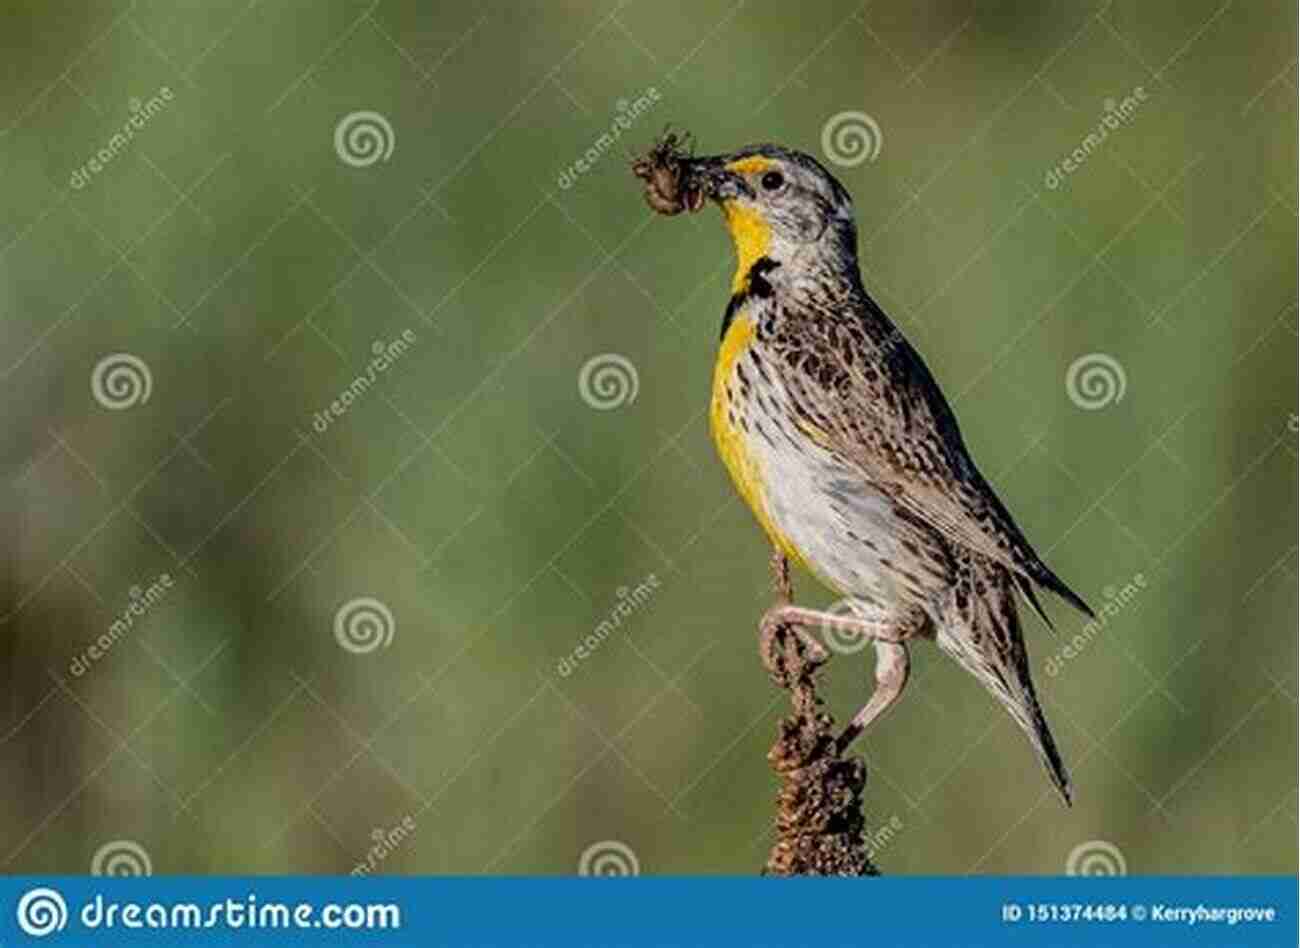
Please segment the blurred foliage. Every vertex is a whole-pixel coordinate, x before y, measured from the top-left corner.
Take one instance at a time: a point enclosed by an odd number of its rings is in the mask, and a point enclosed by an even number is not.
[[[0,669],[0,865],[8,872],[86,871],[101,844],[132,839],[160,872],[349,872],[358,862],[377,872],[572,873],[592,843],[621,841],[646,873],[753,873],[763,861],[776,785],[764,757],[783,703],[756,660],[755,624],[768,599],[767,548],[713,456],[703,412],[732,258],[715,214],[652,220],[625,161],[671,121],[712,152],[766,139],[819,154],[826,120],[848,109],[869,113],[884,137],[878,159],[838,171],[857,202],[866,283],[925,356],[955,406],[974,454],[1040,551],[1093,603],[1115,602],[1140,573],[1144,585],[1093,632],[1053,602],[1056,636],[1027,619],[1039,686],[1077,783],[1077,806],[1062,810],[1021,735],[976,683],[924,645],[907,699],[864,741],[875,860],[886,873],[1057,873],[1079,843],[1110,840],[1133,872],[1296,872],[1296,7],[1279,2],[947,3],[417,3],[412,0],[139,0],[98,4],[7,2],[0,11],[0,457],[3,467]],[[1067,369],[1084,354],[1105,353],[1123,368],[1124,398],[1086,411],[1067,397]],[[94,367],[115,352],[143,361],[152,382],[148,400],[113,411],[92,397]],[[334,128],[356,110],[380,112],[392,130],[392,155],[360,168],[335,154]],[[636,399],[599,411],[580,397],[581,367],[608,352],[635,367]],[[335,613],[368,596],[392,614],[392,642],[358,653],[338,644]],[[869,657],[836,659],[825,692],[841,720],[869,693]],[[1143,106],[1053,188],[1047,177],[1139,85]],[[319,418],[404,331],[416,340],[321,429]],[[658,98],[609,149],[596,142],[652,87]],[[172,97],[122,144],[113,138],[164,86]],[[825,605],[831,594],[798,576],[800,600]],[[653,574],[654,595],[621,606]],[[111,159],[72,182],[102,148]]]

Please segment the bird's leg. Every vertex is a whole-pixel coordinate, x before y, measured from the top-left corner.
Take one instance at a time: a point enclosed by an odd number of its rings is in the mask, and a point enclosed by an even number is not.
[[[760,656],[765,666],[778,685],[786,687],[785,654],[780,642],[780,633],[785,629],[798,638],[807,655],[807,660],[815,665],[823,663],[829,656],[825,647],[794,618],[789,613],[797,608],[785,603],[778,603],[768,610],[761,619],[759,627],[759,646]]]
[[[841,753],[868,727],[895,703],[901,695],[909,675],[909,656],[905,642],[897,640],[877,638],[875,642],[876,654],[876,688],[868,702],[854,717],[836,742],[837,751]]]
[[[782,687],[786,686],[785,656],[779,638],[780,631],[784,628],[796,636],[813,664],[819,664],[825,661],[827,654],[820,644],[797,624],[783,618],[779,611],[790,607],[793,599],[793,593],[788,557],[775,545],[770,558],[770,566],[776,602],[761,619],[759,630],[759,649],[761,659],[775,682]]]
[[[867,639],[896,643],[890,624],[875,619],[805,608],[786,603],[778,603],[768,610],[761,620],[759,633],[760,653],[765,665],[779,685],[784,679],[781,652],[778,647],[777,634],[785,627],[798,637],[808,654],[808,660],[815,664],[822,664],[830,656],[827,648],[815,635],[808,631],[809,627],[820,627],[824,633],[832,631],[847,631]]]
[[[790,604],[793,600],[793,593],[788,559],[780,549],[774,547],[770,562],[775,590],[778,604]]]
[[[760,651],[766,666],[779,685],[785,678],[782,654],[778,646],[777,635],[780,629],[787,628],[799,637],[813,663],[820,664],[830,657],[827,649],[807,628],[819,626],[824,634],[834,631],[849,632],[872,641],[876,649],[875,689],[870,699],[853,718],[836,742],[837,751],[842,752],[864,731],[899,699],[907,683],[910,667],[909,655],[903,634],[907,630],[894,619],[866,617],[810,609],[779,602],[766,612],[760,625]],[[778,563],[774,556],[774,571]]]

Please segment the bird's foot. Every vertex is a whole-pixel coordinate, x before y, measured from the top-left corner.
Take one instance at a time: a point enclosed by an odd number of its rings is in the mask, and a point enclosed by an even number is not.
[[[795,620],[788,615],[789,606],[778,605],[767,611],[760,623],[759,634],[759,647],[760,657],[774,683],[783,688],[790,688],[798,677],[825,663],[829,657],[827,649]]]

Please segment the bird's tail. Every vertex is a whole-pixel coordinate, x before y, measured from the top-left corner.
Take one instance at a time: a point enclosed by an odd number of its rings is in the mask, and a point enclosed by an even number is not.
[[[1072,803],[1072,783],[1037,697],[1018,613],[1014,581],[1011,573],[999,564],[972,556],[971,587],[985,586],[982,595],[971,595],[972,590],[952,590],[936,635],[937,644],[984,684],[1010,714],[1029,739],[1049,776],[1067,806]]]

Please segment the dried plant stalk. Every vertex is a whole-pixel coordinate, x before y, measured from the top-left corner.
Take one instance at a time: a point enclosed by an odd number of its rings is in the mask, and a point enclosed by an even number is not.
[[[778,737],[767,757],[781,781],[775,818],[775,838],[763,874],[768,875],[872,876],[880,874],[870,859],[864,832],[862,796],[866,783],[866,766],[860,757],[843,758],[836,748],[833,718],[822,710],[814,679],[825,659],[811,656],[802,638],[784,626],[773,635],[763,657],[776,683],[790,692],[794,712],[779,723]]]

